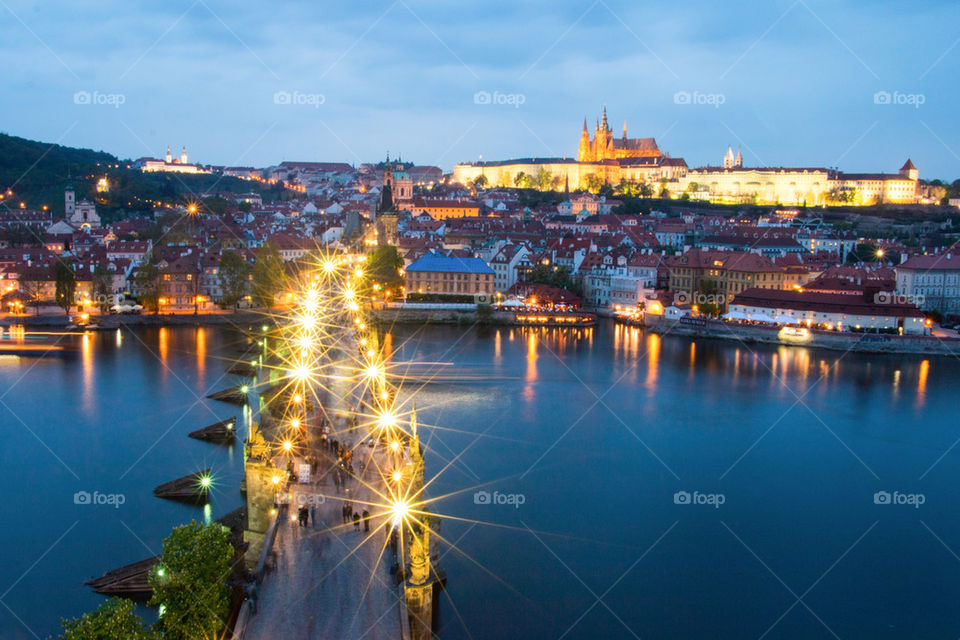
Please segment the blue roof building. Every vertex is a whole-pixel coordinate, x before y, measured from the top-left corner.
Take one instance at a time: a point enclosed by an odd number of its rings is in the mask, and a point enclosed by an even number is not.
[[[405,285],[408,293],[428,293],[493,296],[494,291],[494,270],[480,258],[447,256],[434,252],[429,252],[408,266],[405,271]]]

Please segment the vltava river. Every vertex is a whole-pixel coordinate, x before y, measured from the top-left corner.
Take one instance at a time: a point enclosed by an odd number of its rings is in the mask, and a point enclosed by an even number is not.
[[[387,339],[409,376],[402,396],[408,411],[414,398],[428,454],[429,491],[443,523],[434,541],[449,582],[438,611],[442,638],[853,638],[956,637],[960,632],[960,516],[954,506],[960,465],[960,423],[956,416],[960,363],[955,359],[867,355],[644,335],[639,330],[603,324],[592,330],[570,331],[439,327],[394,329]],[[4,438],[0,587],[0,638],[31,638],[57,632],[59,616],[76,616],[102,601],[81,584],[85,579],[159,552],[161,539],[178,523],[206,516],[203,510],[153,498],[154,485],[210,465],[218,482],[209,516],[218,517],[240,504],[241,451],[190,440],[186,432],[242,412],[203,396],[237,381],[223,371],[244,340],[228,330],[180,328],[90,335],[75,358],[0,360],[0,401]],[[121,506],[73,504],[77,491],[124,495]],[[440,372],[430,383],[422,375]]]

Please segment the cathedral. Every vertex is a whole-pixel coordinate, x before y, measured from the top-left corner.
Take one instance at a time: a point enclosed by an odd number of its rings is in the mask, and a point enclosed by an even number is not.
[[[588,131],[586,119],[584,121],[579,147],[578,162],[598,162],[612,159],[635,158],[658,158],[663,156],[656,143],[654,138],[628,138],[626,123],[624,124],[621,138],[614,138],[612,131],[608,123],[606,108],[604,105],[601,120],[597,122],[592,141]]]

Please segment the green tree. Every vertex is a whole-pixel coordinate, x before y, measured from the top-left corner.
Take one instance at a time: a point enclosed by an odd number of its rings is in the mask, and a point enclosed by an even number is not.
[[[524,188],[528,188],[528,177],[526,173],[521,171],[515,175],[513,182],[516,187]]]
[[[276,245],[270,242],[265,242],[259,249],[252,270],[252,297],[256,304],[269,309],[274,305],[276,293],[280,292],[284,279],[284,264]]]
[[[160,272],[155,257],[151,254],[150,258],[140,265],[135,278],[135,282],[138,294],[139,303],[147,310],[156,313],[159,309],[160,285]]]
[[[605,183],[603,179],[598,175],[593,173],[587,175],[586,179],[587,185],[587,191],[594,193],[598,193]]]
[[[218,638],[228,616],[230,599],[226,580],[229,574],[234,551],[228,540],[228,529],[217,523],[203,525],[194,522],[175,528],[163,542],[163,553],[159,562],[148,578],[153,594],[149,605],[163,607],[163,613],[153,628],[161,638],[173,640],[192,640],[200,638]]]
[[[537,188],[542,191],[551,187],[553,183],[553,175],[542,166],[538,170],[535,178],[534,179],[534,183]]]
[[[221,303],[226,306],[235,307],[246,293],[247,284],[249,279],[249,268],[243,256],[234,250],[225,250],[220,257],[218,273],[223,293]]]
[[[59,640],[115,640],[119,639],[130,640],[148,640],[152,636],[144,629],[141,619],[134,613],[135,605],[132,601],[112,598],[102,604],[94,611],[72,620],[61,620],[64,631]]]
[[[239,203],[238,207],[239,211],[246,213],[250,212],[252,210],[252,206],[251,202],[245,200]]]
[[[65,313],[69,313],[69,310],[74,301],[77,286],[76,281],[76,277],[72,268],[63,259],[58,259],[55,265],[55,300],[57,305],[64,309]]]
[[[107,311],[112,300],[112,277],[106,266],[102,264],[98,264],[93,271],[92,278],[93,297],[97,304],[101,313]]]
[[[476,189],[481,189],[487,186],[489,181],[485,175],[482,174],[475,179],[473,184]]]
[[[365,270],[368,281],[374,285],[378,285],[384,291],[398,291],[403,284],[403,277],[399,274],[404,264],[404,260],[397,247],[390,245],[384,245],[368,254]]]

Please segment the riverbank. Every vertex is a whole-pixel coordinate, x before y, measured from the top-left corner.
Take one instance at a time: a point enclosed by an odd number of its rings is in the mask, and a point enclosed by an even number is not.
[[[135,314],[93,316],[87,328],[95,330],[110,330],[123,327],[146,326],[150,327],[167,326],[225,325],[231,326],[253,322],[261,322],[268,311],[263,309],[255,310],[222,311],[193,314]],[[0,317],[0,327],[21,326],[28,328],[64,328],[74,323],[65,315],[18,315],[8,314]]]
[[[890,353],[932,355],[960,355],[960,339],[931,336],[906,336],[828,331],[814,329],[792,328],[770,325],[741,324],[718,320],[688,317],[669,319],[661,315],[645,314],[641,326],[656,334],[734,340],[745,343],[758,343],[777,344],[869,353]]]
[[[390,306],[373,309],[371,315],[377,323],[387,326],[402,324],[425,324],[509,326],[582,327],[594,326],[596,322],[596,314],[577,311],[555,311],[540,309],[496,310],[468,304],[418,304],[414,305]]]

